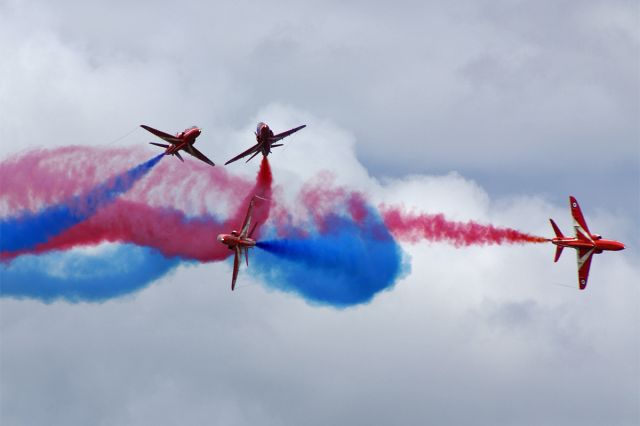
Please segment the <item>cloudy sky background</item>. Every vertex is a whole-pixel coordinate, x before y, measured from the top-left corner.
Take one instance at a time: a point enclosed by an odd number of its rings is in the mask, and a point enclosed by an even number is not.
[[[569,229],[568,195],[579,198],[592,231],[626,242],[627,251],[595,257],[589,287],[584,293],[568,287],[577,284],[572,252],[553,265],[551,246],[527,246],[456,249],[439,243],[402,246],[412,260],[412,272],[369,304],[343,310],[309,305],[296,296],[273,290],[243,269],[236,293],[229,292],[230,263],[182,267],[137,294],[96,305],[0,300],[0,419],[3,424],[359,424],[637,424],[640,420],[640,252],[640,13],[637,1],[470,2],[373,5],[369,2],[286,2],[258,5],[247,2],[57,2],[0,0],[0,111],[0,159],[37,146],[143,144],[151,139],[139,129],[125,136],[143,122],[171,132],[196,124],[205,129],[197,144],[218,164],[250,145],[256,121],[264,120],[277,130],[303,123],[310,125],[270,158],[276,182],[289,195],[324,169],[334,172],[337,183],[366,191],[372,200],[400,203],[461,220],[471,219],[549,236],[548,217],[554,217],[563,229]],[[236,164],[232,171],[252,177],[258,165]]]

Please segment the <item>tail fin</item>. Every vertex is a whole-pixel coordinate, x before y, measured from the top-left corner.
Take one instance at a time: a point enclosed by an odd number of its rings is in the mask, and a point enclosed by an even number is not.
[[[564,238],[564,236],[557,225],[556,224],[553,220],[554,219],[549,219],[552,227],[556,235],[556,237],[560,238]]]

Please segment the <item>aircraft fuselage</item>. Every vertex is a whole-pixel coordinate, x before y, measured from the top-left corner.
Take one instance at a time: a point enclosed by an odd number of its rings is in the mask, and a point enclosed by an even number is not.
[[[226,245],[231,249],[232,249],[238,246],[245,248],[250,248],[256,246],[256,241],[251,238],[246,237],[242,238],[238,235],[234,235],[234,233],[229,234],[219,234],[216,240]]]
[[[257,124],[256,135],[256,140],[260,146],[260,150],[263,156],[267,156],[271,151],[271,139],[274,135],[273,131],[269,127],[265,122],[261,122]]]
[[[617,251],[622,250],[625,248],[624,244],[618,241],[599,238],[594,238],[593,242],[575,238],[554,238],[550,241],[557,246],[579,249],[581,248],[588,249],[595,249],[596,253],[601,253],[604,251]]]
[[[165,150],[165,155],[171,155],[180,150],[186,150],[187,145],[191,145],[195,144],[197,138],[201,133],[201,128],[193,127],[177,134],[176,133],[176,138],[182,140],[178,143],[172,144]]]

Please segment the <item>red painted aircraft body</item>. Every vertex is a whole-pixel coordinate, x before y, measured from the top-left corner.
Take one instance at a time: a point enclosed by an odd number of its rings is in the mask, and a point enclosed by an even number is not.
[[[212,166],[216,165],[208,158],[193,146],[197,137],[201,135],[201,129],[195,126],[178,133],[174,136],[142,124],[141,127],[169,143],[165,144],[150,142],[150,144],[166,148],[165,155],[174,155],[182,161],[184,161],[179,151],[184,151],[204,162]]]
[[[240,259],[244,251],[247,267],[249,263],[248,256],[248,250],[256,245],[256,241],[252,237],[257,225],[257,222],[250,231],[251,216],[255,200],[255,198],[259,198],[261,197],[254,196],[251,200],[240,232],[234,230],[229,234],[219,234],[216,239],[223,244],[227,245],[229,249],[234,251],[234,262],[232,278],[231,289],[234,290],[239,270]]]
[[[563,235],[559,228],[551,218],[550,222],[557,237],[550,240],[556,247],[554,262],[558,261],[561,255],[563,248],[567,247],[577,249],[578,278],[579,287],[582,291],[586,288],[592,257],[594,254],[598,254],[604,251],[616,251],[623,250],[625,247],[623,243],[613,240],[603,239],[600,235],[591,233],[587,225],[577,200],[571,195],[570,202],[571,213],[574,221],[575,237],[567,237]]]
[[[248,155],[251,155],[247,162],[260,153],[267,157],[271,151],[271,148],[282,146],[282,143],[278,144],[275,143],[292,134],[306,127],[306,125],[302,125],[297,127],[275,135],[266,123],[259,122],[255,134],[257,143],[252,147],[226,162],[225,166]]]

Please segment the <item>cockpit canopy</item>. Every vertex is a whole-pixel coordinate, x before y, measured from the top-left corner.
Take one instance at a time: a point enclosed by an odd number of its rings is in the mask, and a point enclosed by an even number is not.
[[[598,234],[592,234],[593,239],[598,240],[602,238],[602,236]]]

